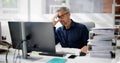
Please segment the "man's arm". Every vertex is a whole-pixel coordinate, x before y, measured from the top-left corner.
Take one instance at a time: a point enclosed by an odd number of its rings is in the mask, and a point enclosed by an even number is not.
[[[60,21],[56,20],[57,15],[58,17],[58,13],[56,13],[52,19],[52,24],[54,28],[55,26],[55,25]]]
[[[81,52],[87,53],[88,48],[87,45],[89,36],[89,32],[86,26],[85,26],[82,33],[83,34],[82,37],[83,41],[82,39],[84,45],[81,49]]]
[[[52,19],[52,23],[54,30],[55,40],[55,44],[58,44],[59,42],[58,34],[57,33],[55,25],[59,22],[57,21],[56,20],[57,15],[58,17],[58,13],[56,13]]]
[[[55,26],[54,28],[53,26],[54,29],[55,41],[56,46],[60,41],[58,37],[58,33]]]

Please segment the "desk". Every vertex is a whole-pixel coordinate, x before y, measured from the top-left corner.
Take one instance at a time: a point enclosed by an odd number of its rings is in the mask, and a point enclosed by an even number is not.
[[[67,58],[67,61],[66,63],[110,63],[114,60],[113,59],[107,58],[100,58],[90,57],[90,55],[88,54],[85,56],[79,56],[74,59],[68,59],[67,57],[71,54],[69,54],[64,57],[63,58]],[[37,55],[38,52],[32,52],[30,55],[29,59],[24,59],[20,58],[22,59],[19,58],[17,61],[17,63],[19,63],[19,60],[21,60],[21,63],[45,63],[51,59],[56,57],[52,56],[47,56]],[[15,50],[11,49],[10,50],[10,51],[8,55],[8,63],[13,63],[13,51]],[[5,54],[0,54],[0,63],[5,63]],[[65,50],[64,48],[62,51]],[[77,49],[75,50],[76,51],[77,51]],[[78,51],[79,51],[80,50],[78,50]],[[76,54],[77,54],[78,53],[76,53]]]
[[[116,58],[112,60],[112,62],[110,63],[120,63],[120,49],[116,49]]]

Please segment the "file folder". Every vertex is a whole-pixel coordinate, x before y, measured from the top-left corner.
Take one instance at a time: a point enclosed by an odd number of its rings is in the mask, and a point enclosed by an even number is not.
[[[67,60],[68,59],[58,58],[54,58],[50,60],[46,63],[65,63]]]

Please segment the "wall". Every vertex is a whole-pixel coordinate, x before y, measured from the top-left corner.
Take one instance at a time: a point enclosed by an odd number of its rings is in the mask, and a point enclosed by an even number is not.
[[[103,12],[106,13],[112,13],[112,8],[113,0],[104,0],[103,5],[104,3],[103,8]]]
[[[113,14],[111,13],[71,13],[71,18],[77,22],[89,22],[87,21],[94,22],[96,26],[97,27],[113,27],[114,25],[113,18]],[[47,21],[52,21],[53,14],[45,14],[47,15],[43,15],[46,22]],[[61,26],[59,25],[61,24],[57,25],[57,26]]]
[[[1,17],[0,15],[0,20],[2,23],[2,35],[7,37],[7,41],[10,42],[11,42],[10,37],[9,30],[7,22],[10,21],[40,21],[38,22],[42,21],[47,22],[51,22],[52,20],[53,14],[43,14],[47,12],[44,10],[46,10],[45,6],[46,8],[45,2],[48,0],[16,0],[18,1],[18,5],[16,9],[15,13],[7,12],[5,13],[4,11],[5,9],[2,8],[2,3],[1,5],[2,0],[0,0],[0,13]],[[108,27],[112,27],[113,25],[113,18],[112,13],[72,13],[71,16],[72,19],[78,22],[92,21],[95,22],[96,26],[97,27],[101,27],[103,26]],[[12,11],[9,9],[10,8],[6,9],[8,11]],[[56,26],[58,27],[61,25],[59,24]]]

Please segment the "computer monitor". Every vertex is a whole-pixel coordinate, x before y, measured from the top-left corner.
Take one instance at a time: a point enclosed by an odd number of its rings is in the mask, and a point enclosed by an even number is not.
[[[0,43],[2,40],[2,34],[1,31],[2,33],[1,26],[1,21],[0,23]]]
[[[30,39],[31,43],[32,41],[33,47],[32,46],[33,50],[38,51],[47,52],[51,53],[55,53],[55,45],[54,32],[53,27],[51,22],[31,22],[31,41]]]
[[[24,26],[25,31],[25,35],[27,44],[27,50],[30,51],[37,51],[49,53],[53,53],[57,52],[55,50],[55,45],[54,32],[53,27],[51,22],[24,22],[25,28]],[[18,49],[22,49],[22,46],[21,41],[23,41],[22,38],[21,34],[22,36],[21,29],[21,22],[8,22],[10,31],[11,37],[13,48]],[[18,45],[20,46],[17,46]]]

